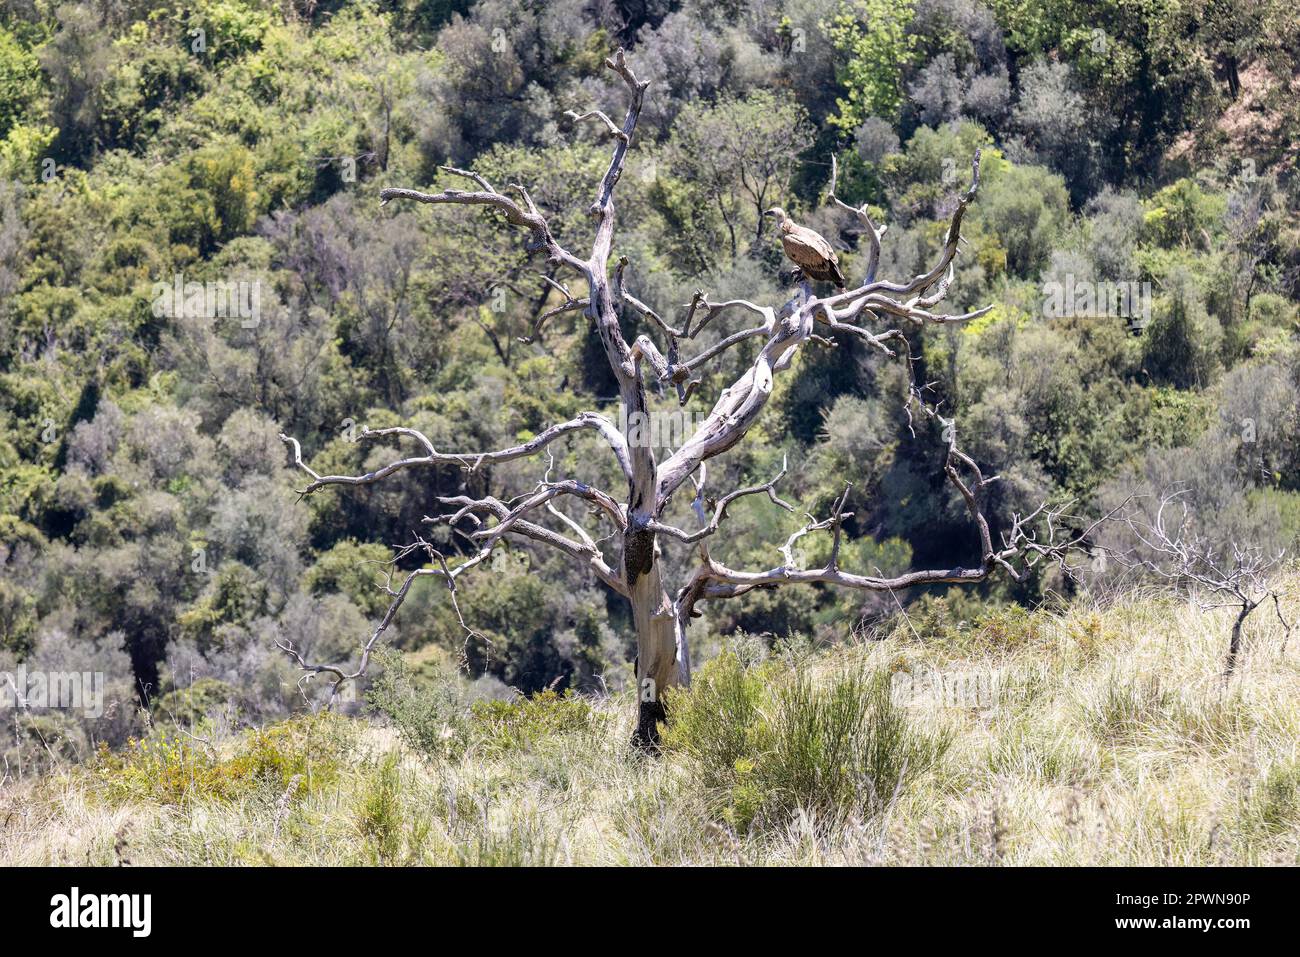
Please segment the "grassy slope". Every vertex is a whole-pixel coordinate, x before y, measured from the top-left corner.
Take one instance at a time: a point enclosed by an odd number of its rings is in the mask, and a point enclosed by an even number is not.
[[[483,720],[451,719],[469,750],[433,759],[411,750],[395,730],[352,719],[303,720],[220,744],[220,757],[188,766],[175,752],[111,761],[8,784],[0,793],[0,864],[188,864],[495,863],[678,863],[1203,864],[1300,863],[1300,634],[1284,649],[1281,627],[1260,609],[1239,674],[1227,684],[1219,677],[1227,630],[1226,612],[1205,615],[1182,603],[1131,600],[1114,608],[1003,618],[963,628],[914,621],[918,632],[809,654],[801,664],[821,686],[865,664],[868,669],[1000,669],[1003,681],[995,708],[979,711],[932,703],[907,706],[908,724],[920,733],[947,732],[952,742],[941,760],[873,809],[867,800],[840,816],[800,811],[796,794],[749,832],[733,826],[729,792],[704,789],[709,770],[726,777],[734,768],[703,768],[683,749],[647,761],[628,754],[630,701],[612,698],[521,736]],[[792,665],[769,662],[763,682],[780,686]]]

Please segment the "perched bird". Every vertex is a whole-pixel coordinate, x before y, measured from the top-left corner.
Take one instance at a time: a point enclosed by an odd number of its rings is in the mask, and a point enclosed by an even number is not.
[[[839,289],[845,288],[845,279],[839,265],[836,253],[827,241],[813,230],[795,224],[781,207],[773,207],[764,213],[775,217],[779,226],[785,255],[796,264],[807,279],[831,282]]]

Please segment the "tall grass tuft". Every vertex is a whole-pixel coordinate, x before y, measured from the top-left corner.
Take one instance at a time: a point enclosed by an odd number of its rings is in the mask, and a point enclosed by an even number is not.
[[[373,777],[359,797],[358,826],[366,841],[366,848],[372,861],[378,864],[390,864],[396,862],[403,846],[403,821],[400,772],[397,752],[392,752],[380,758]]]
[[[724,655],[705,669],[692,691],[673,696],[667,746],[688,756],[697,785],[711,792],[720,818],[741,830],[783,828],[801,811],[827,823],[875,817],[895,800],[902,788],[937,765],[950,744],[947,734],[920,729],[892,699],[887,672],[853,671],[820,684],[802,669],[783,675],[769,667],[746,671],[734,657]]]

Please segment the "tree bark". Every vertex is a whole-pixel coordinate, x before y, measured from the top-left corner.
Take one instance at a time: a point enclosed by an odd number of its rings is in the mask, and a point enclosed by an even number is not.
[[[1251,603],[1247,601],[1242,603],[1240,610],[1234,622],[1231,633],[1229,649],[1226,661],[1225,675],[1231,675],[1234,671],[1240,648],[1241,639],[1245,622],[1258,603]]]
[[[633,355],[621,333],[618,311],[605,274],[605,262],[593,260],[590,300],[599,317],[597,325],[611,363],[618,376],[627,430],[625,434],[632,471],[626,508],[627,527],[623,537],[622,565],[637,638],[636,675],[639,705],[637,723],[631,742],[637,747],[654,749],[659,743],[658,724],[667,718],[662,693],[669,687],[689,684],[689,655],[679,654],[674,606],[662,579],[655,532],[649,526],[659,513],[658,466],[644,424],[649,414],[639,358]]]
[[[634,624],[637,637],[636,673],[639,705],[637,722],[632,741],[638,747],[652,749],[660,744],[659,724],[667,718],[662,694],[667,688],[689,685],[689,659],[683,634],[680,644],[675,614],[660,574],[660,565],[653,554],[656,547],[652,532],[637,532],[628,536],[628,545],[639,560],[644,550],[650,548],[650,568],[638,572],[634,566],[625,562],[625,570],[629,581]]]

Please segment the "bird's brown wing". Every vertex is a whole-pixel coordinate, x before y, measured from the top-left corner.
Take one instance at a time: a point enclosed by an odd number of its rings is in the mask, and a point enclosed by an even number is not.
[[[808,277],[815,280],[832,282],[839,286],[844,286],[844,278],[840,270],[836,253],[824,238],[811,229],[796,226],[783,235],[783,247],[786,254]]]

